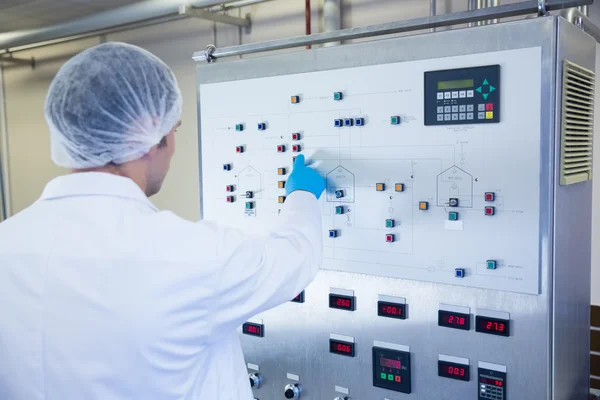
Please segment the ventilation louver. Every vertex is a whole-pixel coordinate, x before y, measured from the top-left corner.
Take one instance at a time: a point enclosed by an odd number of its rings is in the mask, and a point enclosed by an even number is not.
[[[560,185],[568,185],[590,180],[592,180],[594,111],[595,79],[595,73],[566,60],[565,59],[563,69],[562,122],[561,131],[561,150]]]

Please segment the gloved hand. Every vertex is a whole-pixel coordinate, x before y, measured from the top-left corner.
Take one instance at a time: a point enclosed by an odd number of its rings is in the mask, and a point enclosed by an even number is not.
[[[315,170],[309,167],[305,166],[305,159],[304,155],[298,155],[295,160],[293,169],[286,183],[286,195],[288,195],[294,191],[299,190],[307,191],[313,193],[318,200],[325,189],[325,179]]]

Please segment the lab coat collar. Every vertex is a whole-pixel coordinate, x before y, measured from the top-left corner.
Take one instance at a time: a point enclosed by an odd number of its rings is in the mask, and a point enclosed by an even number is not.
[[[41,196],[40,200],[49,200],[69,197],[86,196],[105,196],[125,198],[137,201],[143,203],[155,211],[159,211],[150,201],[138,185],[132,179],[108,173],[98,172],[80,172],[57,177],[47,184]]]

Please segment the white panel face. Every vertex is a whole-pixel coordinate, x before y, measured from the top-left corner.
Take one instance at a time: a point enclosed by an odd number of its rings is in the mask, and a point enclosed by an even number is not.
[[[530,48],[500,52],[409,62],[201,85],[201,110],[204,219],[214,219],[253,232],[263,231],[275,223],[281,206],[277,198],[286,194],[276,183],[287,179],[292,166],[292,145],[300,145],[303,154],[317,162],[316,167],[327,179],[327,191],[321,198],[325,248],[322,268],[392,277],[535,294],[539,293],[540,89],[541,48]],[[424,126],[424,72],[492,65],[500,65],[500,123],[433,126]],[[334,127],[334,119],[364,118],[365,126]],[[451,197],[459,199],[459,207],[451,208],[446,205]],[[495,202],[485,202],[485,192],[495,192]],[[495,206],[495,216],[485,216],[485,206]],[[449,221],[449,211],[459,212],[459,221]],[[400,125],[391,125],[391,116],[401,116]],[[487,260],[496,260],[497,269],[487,269]],[[343,101],[334,101],[334,92],[343,92]],[[464,278],[455,277],[455,268],[464,269]],[[419,210],[419,202],[429,202],[429,210]],[[406,185],[403,192],[395,192],[396,182]],[[395,227],[386,229],[386,219],[394,219]],[[335,206],[344,206],[344,215],[336,215]],[[385,183],[385,191],[376,191],[376,183]],[[338,237],[330,239],[328,230],[337,230]],[[292,104],[291,96],[300,95],[299,104]],[[386,234],[394,234],[394,243],[386,242]],[[335,190],[343,190],[344,197],[336,199]],[[292,133],[300,133],[300,141],[292,141]],[[226,193],[226,185],[234,185],[234,193]],[[245,191],[253,191],[253,199],[245,199]],[[278,176],[278,168],[285,168],[287,175]],[[235,196],[234,203],[226,203],[227,195]],[[266,131],[258,130],[258,123],[266,123]],[[278,144],[287,147],[284,153],[277,152]],[[236,131],[236,124],[244,124],[244,131]],[[244,146],[244,153],[236,153],[236,146]],[[223,171],[223,164],[231,164],[231,171]],[[251,201],[253,208],[246,210],[246,201]]]

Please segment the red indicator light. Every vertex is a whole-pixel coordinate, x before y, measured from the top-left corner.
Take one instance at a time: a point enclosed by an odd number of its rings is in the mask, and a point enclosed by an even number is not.
[[[485,210],[485,215],[490,216],[496,215],[495,214],[495,208],[493,207],[486,207]]]
[[[401,383],[401,377],[399,376],[395,376],[395,382],[400,383]]]
[[[485,201],[488,202],[493,202],[495,199],[495,194],[492,192],[489,192],[485,193]]]

